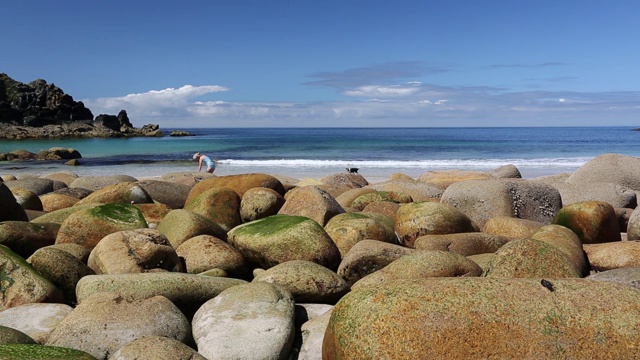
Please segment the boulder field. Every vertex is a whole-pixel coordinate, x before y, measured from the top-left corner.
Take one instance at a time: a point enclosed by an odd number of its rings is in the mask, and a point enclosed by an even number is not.
[[[357,173],[332,174],[319,179],[296,179],[257,174],[201,177],[196,173],[180,173],[153,179],[140,179],[124,174],[84,177],[71,172],[24,176],[0,174],[0,359],[48,358],[83,359],[477,359],[631,359],[640,357],[640,211],[636,208],[640,179],[640,158],[607,153],[590,161],[571,175],[523,179],[512,164],[487,173],[457,170],[428,172],[415,179],[399,173],[373,185]]]

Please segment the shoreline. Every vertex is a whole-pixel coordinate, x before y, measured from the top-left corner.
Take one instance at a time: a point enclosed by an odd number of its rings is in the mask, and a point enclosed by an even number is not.
[[[45,176],[53,173],[64,172],[71,172],[81,176],[95,176],[128,175],[140,179],[149,179],[158,178],[165,174],[181,172],[197,173],[197,163],[169,164],[145,164],[135,163],[111,165],[87,165],[71,166],[60,163],[13,162],[0,163],[0,177],[10,175],[17,177],[36,176]],[[300,180],[309,178],[318,180],[332,174],[346,172],[345,168],[333,166],[327,167],[313,167],[257,166],[219,164],[213,175],[220,176],[253,173],[261,173],[288,177]],[[430,168],[376,167],[360,168],[358,173],[371,183],[376,183],[388,180],[391,175],[401,173],[416,179],[421,175],[430,171],[440,171],[451,170],[492,172],[497,167],[449,167],[439,166]],[[524,179],[531,179],[539,177],[573,172],[580,167],[560,167],[516,166]]]

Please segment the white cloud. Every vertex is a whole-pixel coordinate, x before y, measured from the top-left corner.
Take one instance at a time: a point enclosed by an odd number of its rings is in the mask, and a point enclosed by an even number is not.
[[[343,94],[348,96],[359,97],[391,97],[406,96],[414,94],[420,91],[419,84],[421,83],[413,82],[407,85],[384,86],[382,85],[373,85],[361,86],[357,88],[349,90],[345,90]]]
[[[208,101],[198,100],[199,96],[227,91],[226,87],[216,85],[204,86],[185,86],[117,97],[83,100],[95,115],[102,113],[116,114],[124,108],[137,128],[147,123],[156,123],[165,128],[178,127],[234,127],[257,126],[270,127],[287,126],[524,126],[533,124],[540,125],[591,125],[606,124],[636,125],[640,92],[612,92],[608,93],[546,92],[542,91],[518,92],[498,91],[494,88],[482,87],[446,87],[413,82],[396,85],[369,85],[353,88],[344,101],[288,102],[247,102],[214,100]],[[363,97],[358,99],[351,96]]]

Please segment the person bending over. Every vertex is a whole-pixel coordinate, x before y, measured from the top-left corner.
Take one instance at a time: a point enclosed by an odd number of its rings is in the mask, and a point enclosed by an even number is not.
[[[213,173],[215,169],[215,162],[211,160],[208,156],[199,152],[196,152],[193,156],[193,160],[198,160],[199,163],[198,172],[200,172],[203,166],[203,163],[206,164],[206,172],[211,173]]]

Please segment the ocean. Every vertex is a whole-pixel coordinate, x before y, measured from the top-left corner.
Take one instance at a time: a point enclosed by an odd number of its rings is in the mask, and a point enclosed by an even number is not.
[[[100,138],[86,139],[0,140],[0,153],[21,149],[35,152],[57,146],[77,149],[82,154],[81,165],[74,167],[63,165],[63,161],[16,161],[0,162],[0,176],[10,174],[18,176],[25,174],[44,175],[60,171],[72,171],[82,176],[97,175],[127,174],[139,178],[149,178],[172,172],[197,171],[197,163],[191,159],[194,152],[198,151],[208,155],[217,162],[216,176],[257,172],[301,178],[319,178],[333,173],[344,172],[346,167],[358,167],[360,173],[368,179],[383,180],[394,173],[403,173],[415,178],[428,171],[450,169],[488,171],[503,165],[514,164],[526,178],[574,171],[593,157],[606,153],[616,153],[640,157],[640,133],[631,127],[567,127],[457,128],[286,128],[182,129],[191,132],[195,136],[181,137],[104,139]],[[173,129],[163,129],[167,135]]]

